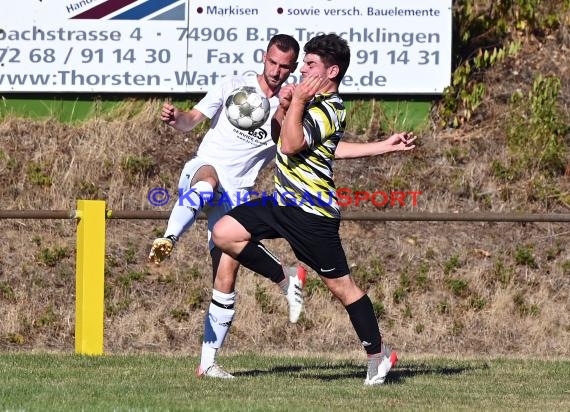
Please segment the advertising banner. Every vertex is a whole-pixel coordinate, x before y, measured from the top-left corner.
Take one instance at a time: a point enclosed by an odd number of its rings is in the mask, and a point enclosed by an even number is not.
[[[4,8],[0,16],[0,92],[176,93],[203,92],[227,75],[259,73],[262,69],[262,58],[269,39],[277,33],[286,33],[296,38],[302,47],[309,39],[319,34],[335,32],[347,40],[351,48],[351,64],[341,86],[342,93],[369,94],[440,94],[449,85],[451,68],[451,0],[356,0],[350,3],[343,0],[295,0],[277,1],[243,0],[239,2],[204,0],[85,0],[54,1],[20,0]],[[288,81],[296,82],[300,79],[298,70]]]

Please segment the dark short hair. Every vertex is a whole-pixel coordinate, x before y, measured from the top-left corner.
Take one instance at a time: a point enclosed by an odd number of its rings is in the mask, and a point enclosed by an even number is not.
[[[277,34],[271,38],[269,42],[267,48],[267,52],[274,45],[283,52],[293,51],[295,55],[295,60],[298,58],[300,50],[299,44],[295,38],[289,35],[285,34]]]
[[[342,80],[350,64],[350,49],[346,40],[334,33],[330,33],[311,38],[304,46],[304,52],[307,54],[313,54],[318,55],[326,66],[329,67],[335,65],[339,66],[339,73],[334,79],[338,84]]]

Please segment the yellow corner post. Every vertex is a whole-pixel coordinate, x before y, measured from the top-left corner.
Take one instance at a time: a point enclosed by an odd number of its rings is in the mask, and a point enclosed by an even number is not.
[[[76,267],[76,310],[75,333],[75,352],[79,354],[96,355],[103,355],[104,287],[105,235],[105,202],[97,200],[77,200],[77,216],[79,220],[77,230]]]

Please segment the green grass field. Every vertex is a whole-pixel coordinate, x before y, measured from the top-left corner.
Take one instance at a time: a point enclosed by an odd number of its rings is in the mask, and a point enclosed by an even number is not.
[[[66,411],[73,410],[96,411],[179,411],[187,410],[216,411],[370,411],[385,409],[410,410],[517,410],[570,411],[570,360],[545,360],[413,358],[402,360],[390,374],[385,384],[379,387],[363,387],[364,361],[336,360],[324,358],[276,357],[249,355],[222,357],[219,362],[235,374],[237,379],[230,381],[194,378],[193,371],[198,358],[155,355],[108,355],[99,357],[53,354],[1,354],[0,359],[0,410],[37,411]]]

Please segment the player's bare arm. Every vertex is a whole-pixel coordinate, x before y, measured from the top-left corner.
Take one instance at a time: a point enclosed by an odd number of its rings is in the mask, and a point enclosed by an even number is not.
[[[307,148],[307,144],[304,137],[302,123],[303,113],[305,108],[305,104],[311,100],[317,92],[321,91],[325,85],[329,84],[329,80],[317,75],[308,75],[294,90],[290,104],[282,124],[281,131],[281,150],[283,154],[288,155],[295,154]]]
[[[161,113],[161,120],[170,126],[180,131],[185,132],[191,131],[194,127],[207,118],[204,114],[197,110],[193,109],[187,112],[180,110],[170,103],[166,101],[163,105]]]
[[[403,133],[397,133],[381,141],[364,143],[340,141],[335,152],[335,159],[349,159],[375,156],[397,151],[408,151],[415,148],[414,141],[418,138],[411,133],[401,132]]]

